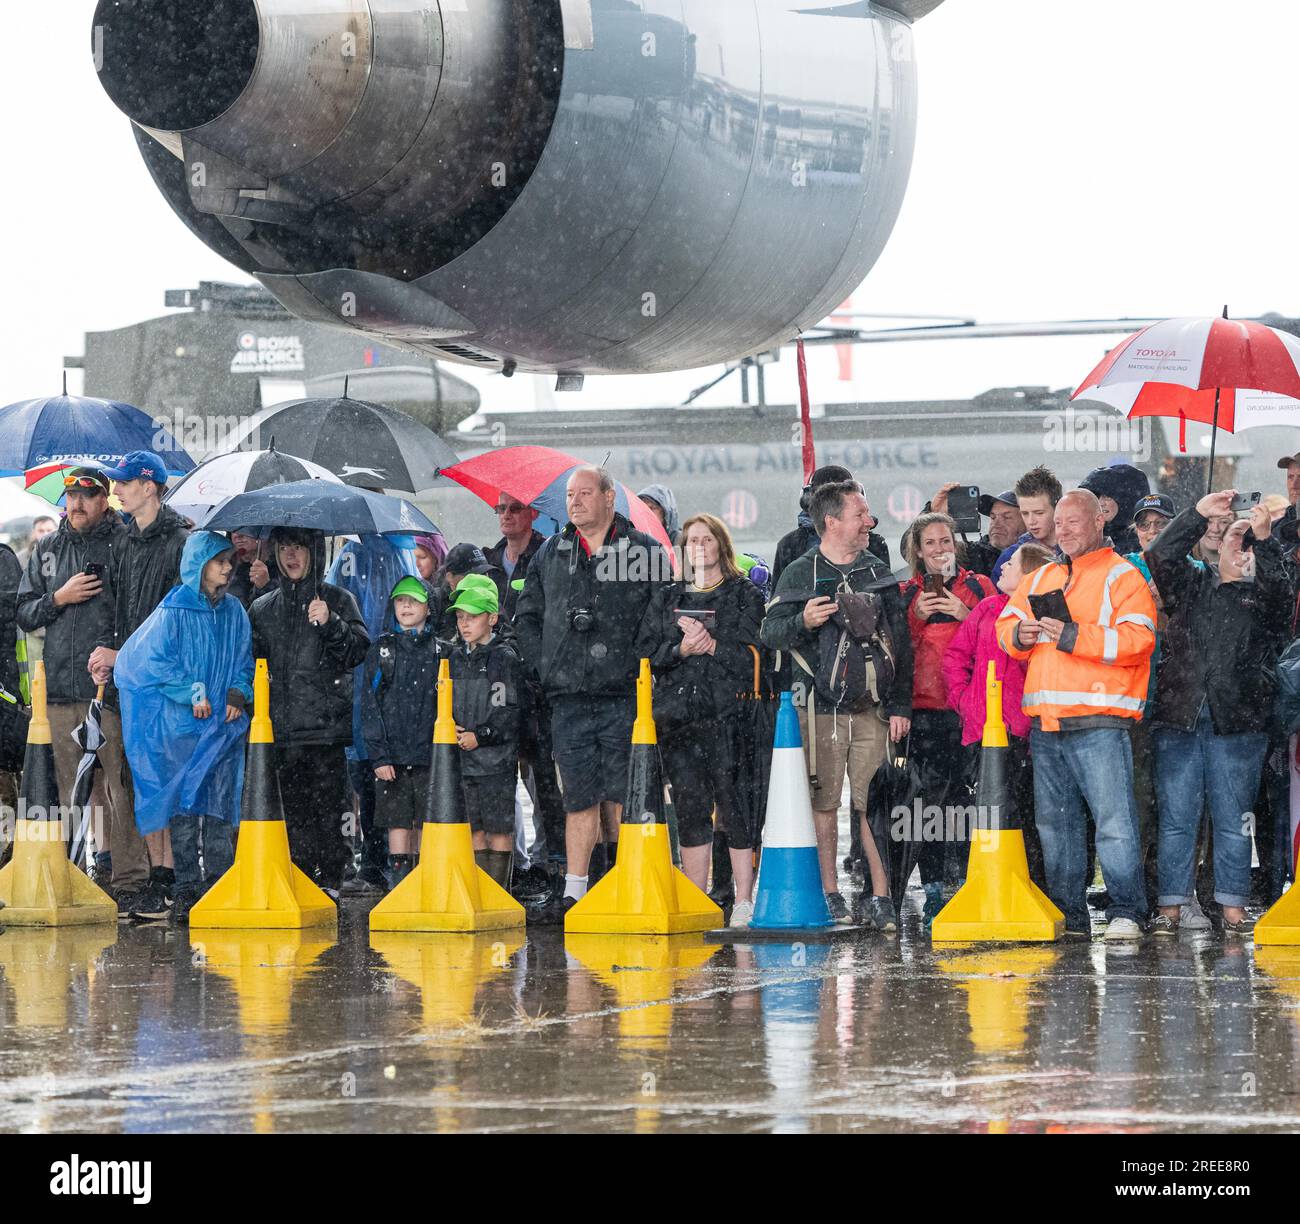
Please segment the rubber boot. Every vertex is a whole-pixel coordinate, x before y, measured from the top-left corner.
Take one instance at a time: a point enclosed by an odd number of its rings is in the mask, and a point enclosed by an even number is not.
[[[487,854],[487,862],[482,866],[488,875],[505,890],[509,891],[513,870],[514,852],[489,850]]]
[[[394,854],[387,857],[387,877],[389,889],[396,887],[410,872],[413,866],[412,856],[408,854]]]
[[[481,870],[491,875],[491,857],[493,852],[486,849],[481,850],[476,850],[473,852],[475,864]]]

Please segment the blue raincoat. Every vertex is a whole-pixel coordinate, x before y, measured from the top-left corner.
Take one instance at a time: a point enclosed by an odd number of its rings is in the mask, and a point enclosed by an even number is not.
[[[338,554],[326,575],[326,581],[351,593],[356,600],[371,641],[376,641],[393,623],[390,616],[390,598],[393,587],[405,576],[420,577],[414,551],[414,538],[407,536],[361,535],[357,541],[349,541]],[[353,743],[344,751],[348,761],[369,760],[369,751],[364,740],[361,712],[361,691],[364,680],[364,663],[354,671]]]
[[[164,829],[177,814],[205,815],[238,824],[244,769],[244,742],[249,726],[247,716],[225,723],[226,694],[233,688],[243,693],[251,709],[253,668],[250,620],[238,600],[223,595],[214,606],[201,592],[201,577],[205,563],[232,546],[223,536],[197,530],[187,539],[181,561],[181,581],[125,643],[117,658],[113,676],[120,698],[123,742],[134,780],[136,823],[142,834]],[[195,719],[191,708],[198,693],[205,694],[213,710],[206,720]]]

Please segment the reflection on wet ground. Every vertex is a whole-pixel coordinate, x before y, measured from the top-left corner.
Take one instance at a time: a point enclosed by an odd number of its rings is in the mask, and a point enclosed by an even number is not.
[[[1294,1129],[1300,1122],[1300,949],[1260,948],[1207,933],[1120,949],[1099,944],[933,949],[909,910],[900,937],[873,936],[831,944],[716,946],[698,938],[568,937],[556,929],[503,935],[368,935],[364,906],[347,906],[338,932],[188,932],[164,926],[0,932],[0,1131],[441,1131],[934,1130],[957,1131]]]

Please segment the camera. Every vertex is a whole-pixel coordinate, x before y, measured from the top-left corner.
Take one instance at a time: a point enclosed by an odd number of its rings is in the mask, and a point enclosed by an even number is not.
[[[569,610],[569,626],[575,633],[585,634],[590,632],[595,628],[596,618],[594,611],[589,608],[580,607]]]

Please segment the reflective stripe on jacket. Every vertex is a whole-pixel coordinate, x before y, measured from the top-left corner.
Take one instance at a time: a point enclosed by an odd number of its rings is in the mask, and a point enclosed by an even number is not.
[[[1029,659],[1023,701],[1024,713],[1039,719],[1042,731],[1057,731],[1069,720],[1109,717],[1141,719],[1148,687],[1150,657],[1154,649],[1156,609],[1147,583],[1137,569],[1106,545],[1074,559],[1045,565],[1026,577],[997,620],[998,643],[1014,658]],[[1063,590],[1072,619],[1056,643],[1037,643],[1025,648],[1017,643],[1014,632],[1021,621],[1034,618],[1029,596]]]

